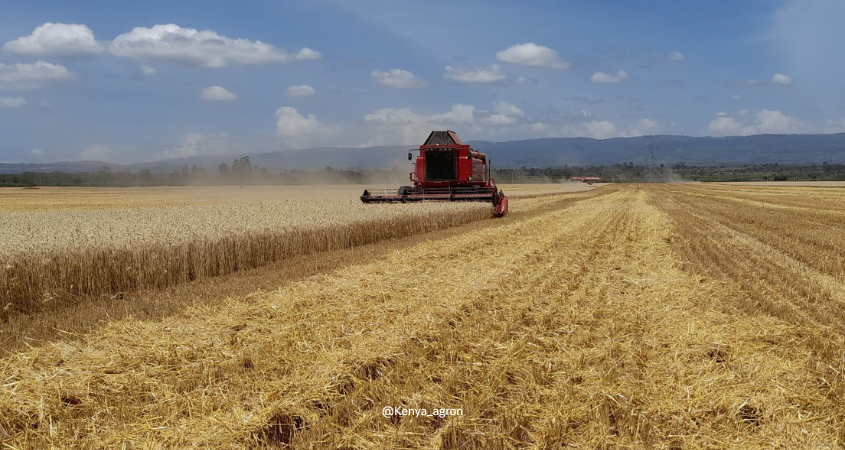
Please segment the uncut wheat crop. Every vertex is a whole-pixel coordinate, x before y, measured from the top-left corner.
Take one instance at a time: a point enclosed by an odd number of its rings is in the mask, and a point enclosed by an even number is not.
[[[9,212],[0,215],[0,293],[7,311],[32,312],[81,296],[106,294],[146,287],[164,287],[202,277],[216,276],[258,266],[295,255],[349,247],[441,228],[489,217],[489,204],[430,203],[409,205],[366,205],[350,200],[283,200],[279,201],[132,209]]]

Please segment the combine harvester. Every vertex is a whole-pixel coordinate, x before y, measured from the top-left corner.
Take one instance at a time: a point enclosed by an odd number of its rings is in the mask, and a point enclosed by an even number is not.
[[[493,217],[503,217],[508,211],[508,199],[496,186],[495,182],[490,176],[490,164],[485,154],[472,149],[470,145],[463,143],[454,131],[432,131],[424,144],[419,147],[420,153],[415,162],[415,171],[410,173],[410,179],[415,186],[402,186],[397,189],[366,189],[360,198],[363,203],[388,202],[447,201],[463,201],[490,202],[493,206]],[[412,150],[408,155],[408,159],[412,160]]]
[[[579,181],[590,184],[591,185],[595,182],[600,182],[601,178],[600,177],[590,176],[584,177],[574,176],[569,178],[570,181]]]

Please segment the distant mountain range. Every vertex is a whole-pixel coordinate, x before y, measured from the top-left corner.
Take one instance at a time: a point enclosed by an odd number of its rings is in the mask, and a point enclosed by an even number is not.
[[[845,133],[833,134],[795,135],[758,135],[742,137],[696,137],[663,135],[654,137],[654,163],[675,164],[679,163],[712,165],[721,164],[734,165],[772,163],[789,164],[818,163],[845,163]],[[626,162],[645,165],[652,161],[649,140],[643,137],[598,140],[589,138],[551,138],[501,142],[469,141],[473,148],[486,153],[494,166],[498,168],[582,166],[589,165],[609,165]],[[338,169],[369,169],[408,166],[407,151],[415,147],[410,145],[361,148],[318,148],[249,154],[252,164],[266,168],[270,171],[323,169],[328,166]],[[39,164],[0,164],[0,173],[43,172],[83,172],[99,170],[103,166],[108,166],[113,171],[133,171],[149,169],[157,173],[170,172],[181,169],[185,165],[202,167],[209,171],[216,171],[221,163],[230,163],[245,154],[205,155],[126,165],[121,165],[95,161],[63,162]]]

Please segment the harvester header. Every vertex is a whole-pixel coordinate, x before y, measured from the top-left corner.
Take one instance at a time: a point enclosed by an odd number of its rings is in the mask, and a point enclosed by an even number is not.
[[[504,193],[497,188],[494,180],[490,176],[490,162],[484,153],[475,150],[469,145],[463,143],[453,130],[432,131],[426,141],[418,149],[419,153],[414,164],[414,171],[408,175],[414,186],[402,186],[397,189],[366,189],[361,197],[363,203],[384,202],[449,201],[468,201],[491,202],[495,218],[507,214],[508,201]],[[413,160],[413,149],[408,155],[408,160]]]

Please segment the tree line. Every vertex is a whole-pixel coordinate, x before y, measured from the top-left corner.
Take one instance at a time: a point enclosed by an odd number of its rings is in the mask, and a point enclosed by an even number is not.
[[[264,185],[329,184],[364,184],[374,182],[390,181],[400,182],[407,178],[407,169],[347,170],[335,169],[328,166],[321,170],[284,170],[273,172],[264,167],[252,164],[248,155],[234,160],[230,163],[220,163],[216,171],[210,171],[203,167],[184,165],[181,169],[166,173],[157,173],[148,168],[135,171],[113,171],[109,166],[103,166],[95,171],[72,173],[59,171],[49,172],[25,172],[14,174],[0,174],[0,187],[75,186],[110,186],[114,187],[143,186],[223,185]]]
[[[26,172],[15,174],[0,174],[0,187],[75,186],[152,186],[219,185],[371,184],[408,184],[408,168],[357,170],[336,169],[328,166],[320,170],[284,170],[274,172],[251,163],[248,155],[218,166],[216,171],[209,171],[202,167],[184,165],[181,169],[168,173],[156,173],[149,169],[133,171],[114,171],[106,165],[95,171],[74,173],[62,172]],[[682,163],[671,165],[640,165],[627,162],[619,164],[596,166],[568,166],[549,168],[495,168],[491,175],[500,183],[529,183],[560,182],[573,177],[596,176],[602,178],[602,182],[718,181],[845,181],[845,164],[832,164],[828,163],[796,165],[775,164],[743,165],[695,165]]]

